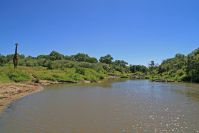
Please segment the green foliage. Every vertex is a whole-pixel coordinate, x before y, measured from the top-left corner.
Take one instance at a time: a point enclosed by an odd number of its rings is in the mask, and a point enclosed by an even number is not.
[[[76,73],[83,75],[85,75],[85,69],[81,68],[76,68]]]
[[[187,56],[181,54],[177,54],[174,58],[167,59],[163,61],[160,65],[156,65],[154,61],[151,61],[148,68],[142,65],[130,65],[129,67],[127,62],[123,60],[116,60],[114,61],[112,56],[108,55],[101,57],[99,61],[95,58],[83,53],[79,53],[75,55],[69,56],[61,54],[53,50],[49,55],[40,55],[36,57],[32,57],[30,56],[26,57],[23,55],[19,55],[19,66],[15,71],[13,68],[12,61],[13,55],[9,55],[5,56],[0,54],[0,82],[11,82],[32,81],[49,80],[53,81],[68,82],[77,82],[87,80],[95,82],[109,76],[114,76],[126,78],[129,77],[133,78],[140,79],[148,78],[152,80],[163,81],[182,81],[199,82],[199,49],[197,49]]]
[[[128,73],[129,71],[128,66],[127,68],[128,63],[123,60],[116,60],[111,64],[113,65],[111,65],[113,69],[122,73]]]
[[[98,61],[96,58],[88,56],[88,55],[83,53],[79,53],[75,55],[73,55],[71,56],[71,60],[81,62],[86,62],[93,63],[97,63]]]
[[[7,70],[3,69],[6,67],[0,67],[0,83],[4,83],[11,82],[10,77],[9,79],[7,72],[8,74],[8,66],[7,68],[6,66]]]
[[[89,80],[90,81],[95,82],[101,79],[104,79],[105,75],[97,72],[96,71],[91,69],[85,68],[84,77],[85,80]]]
[[[149,65],[149,69],[151,67],[152,69],[155,65],[155,61],[151,61]]]
[[[110,54],[101,58],[101,62],[100,62],[95,58],[83,53],[79,53],[71,56],[63,55],[55,51],[53,51],[48,55],[40,55],[36,57],[32,57],[30,56],[26,57],[22,55],[20,55],[21,57],[19,61],[19,66],[16,71],[18,72],[10,71],[6,73],[2,71],[2,73],[0,73],[0,78],[3,82],[8,81],[8,82],[12,81],[16,82],[25,81],[29,80],[34,82],[38,82],[42,80],[58,81],[63,82],[76,82],[86,80],[93,82],[103,79],[109,75],[114,75],[122,77],[128,77],[129,70],[128,63],[122,60],[118,60],[114,61]],[[4,65],[8,64],[12,64],[12,61],[13,55],[8,55],[6,56],[0,56],[0,61],[5,61]],[[12,67],[3,67],[1,68],[5,70],[12,69]],[[21,72],[23,73],[18,73]]]
[[[128,64],[126,61],[122,60],[115,60],[113,63],[114,65],[122,67],[126,67]]]
[[[13,66],[8,65],[6,66],[0,67],[0,82],[6,83],[7,82],[19,82],[26,81],[30,80],[31,77],[30,77],[29,73],[25,71],[22,69],[13,69]]]
[[[4,66],[2,65],[6,64],[6,57],[0,54],[0,66]]]
[[[146,79],[147,78],[145,73],[144,73],[140,71],[136,71],[132,74],[131,74],[130,78],[133,79]]]
[[[64,58],[64,55],[63,55],[56,51],[53,51],[49,54],[51,55],[49,55],[51,60],[60,60]]]
[[[113,60],[113,57],[112,56],[108,54],[108,55],[102,57],[101,56],[99,61],[102,63],[109,64],[111,64]]]
[[[142,65],[130,65],[130,67],[129,68],[132,73],[140,72],[145,73],[147,73],[148,69],[146,66]]]
[[[188,77],[184,78],[192,82],[199,82],[199,49],[196,49],[196,50],[192,52],[192,53],[188,55],[187,59],[186,70],[187,76]]]
[[[102,79],[106,76],[104,73],[98,72],[93,69],[87,68],[80,68],[82,67],[77,68],[73,68],[55,69],[50,69],[43,67],[19,67],[16,69],[11,68],[13,67],[7,66],[3,66],[5,67],[0,67],[0,82],[4,82],[2,83],[9,82],[13,82],[32,81],[36,81],[38,82],[42,80],[56,81],[63,82],[77,82],[85,80],[89,80],[90,81],[95,82]]]
[[[25,72],[17,70],[11,70],[8,74],[9,79],[16,82],[26,81],[30,80],[30,76]]]
[[[153,70],[152,73],[149,73],[149,75],[150,79],[154,79],[162,81],[184,81],[195,82],[199,82],[199,49],[197,49],[192,52],[192,53],[187,56],[186,56],[182,54],[176,54],[174,58],[171,58],[163,61],[159,66],[155,68],[153,66]],[[150,72],[150,70],[148,71]]]

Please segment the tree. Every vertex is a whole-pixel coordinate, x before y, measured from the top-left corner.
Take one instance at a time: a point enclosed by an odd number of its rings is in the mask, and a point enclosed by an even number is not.
[[[79,53],[75,55],[70,56],[72,57],[70,58],[74,61],[82,61],[86,62],[86,60],[90,57],[86,54],[82,53]]]
[[[6,55],[6,62],[9,62],[13,61],[14,54],[10,54]]]
[[[112,63],[115,65],[122,67],[126,67],[128,64],[126,61],[122,60],[116,60]]]
[[[186,56],[184,55],[179,53],[175,55],[175,58],[184,58]]]
[[[199,49],[196,49],[196,50],[192,52],[192,53],[188,55],[187,59],[186,68],[187,80],[191,81],[192,82],[199,82]]]
[[[39,55],[35,58],[40,59],[50,59],[50,56],[48,55]]]
[[[94,57],[89,57],[86,61],[86,62],[93,63],[97,63],[99,61]]]
[[[146,66],[142,65],[130,65],[130,67],[129,68],[132,73],[139,72],[146,73],[148,69],[147,68]]]
[[[127,67],[128,63],[123,60],[115,60],[114,63],[113,61],[111,65],[110,65],[113,69],[122,73],[128,72],[129,70]]]
[[[153,68],[155,66],[155,62],[152,60],[149,65],[150,68]]]
[[[75,55],[73,55],[71,56],[71,60],[75,61],[86,62],[92,63],[96,63],[99,61],[95,58],[93,57],[91,57],[88,55],[83,53],[79,53]]]
[[[64,55],[63,55],[56,51],[52,51],[49,56],[50,56],[50,59],[54,61],[55,60],[60,60],[64,59]]]
[[[102,57],[101,56],[99,60],[101,63],[110,64],[111,64],[113,60],[113,58],[109,53],[108,55]]]
[[[66,60],[71,60],[71,56],[65,55],[64,58]]]
[[[0,54],[0,66],[4,66],[2,65],[6,64],[6,57]]]

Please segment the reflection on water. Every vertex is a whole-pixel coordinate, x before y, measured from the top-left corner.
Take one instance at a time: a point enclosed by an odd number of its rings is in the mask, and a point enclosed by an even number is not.
[[[180,132],[190,133],[199,132],[199,102],[198,98],[199,92],[199,86],[194,84],[178,84],[156,83],[145,80],[136,80],[132,81],[105,82],[98,84],[60,85],[56,85],[48,87],[43,91],[26,97],[19,100],[14,103],[4,112],[0,118],[0,132],[5,133],[51,133],[110,133],[153,133],[166,132],[182,133]]]
[[[176,84],[176,83],[173,85],[177,85],[182,87],[179,89],[174,90],[177,92],[175,93],[177,93],[185,95],[191,99],[194,100],[199,101],[199,84],[187,83],[180,83]]]

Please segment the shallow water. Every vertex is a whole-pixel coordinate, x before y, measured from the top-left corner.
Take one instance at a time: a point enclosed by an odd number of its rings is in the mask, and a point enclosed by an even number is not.
[[[161,132],[165,133],[169,132],[180,133],[199,133],[199,85],[195,84],[178,84],[156,83],[145,80],[129,80],[127,81],[113,82],[96,84],[82,85],[58,85],[47,87],[43,91],[23,98],[11,104],[7,110],[0,116],[0,132],[3,133],[157,133]]]

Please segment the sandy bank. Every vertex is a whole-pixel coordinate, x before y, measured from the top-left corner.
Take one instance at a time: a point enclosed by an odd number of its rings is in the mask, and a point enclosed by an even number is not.
[[[43,88],[40,84],[32,83],[10,83],[6,84],[0,84],[0,113],[12,102],[22,97],[39,91],[43,90]]]

